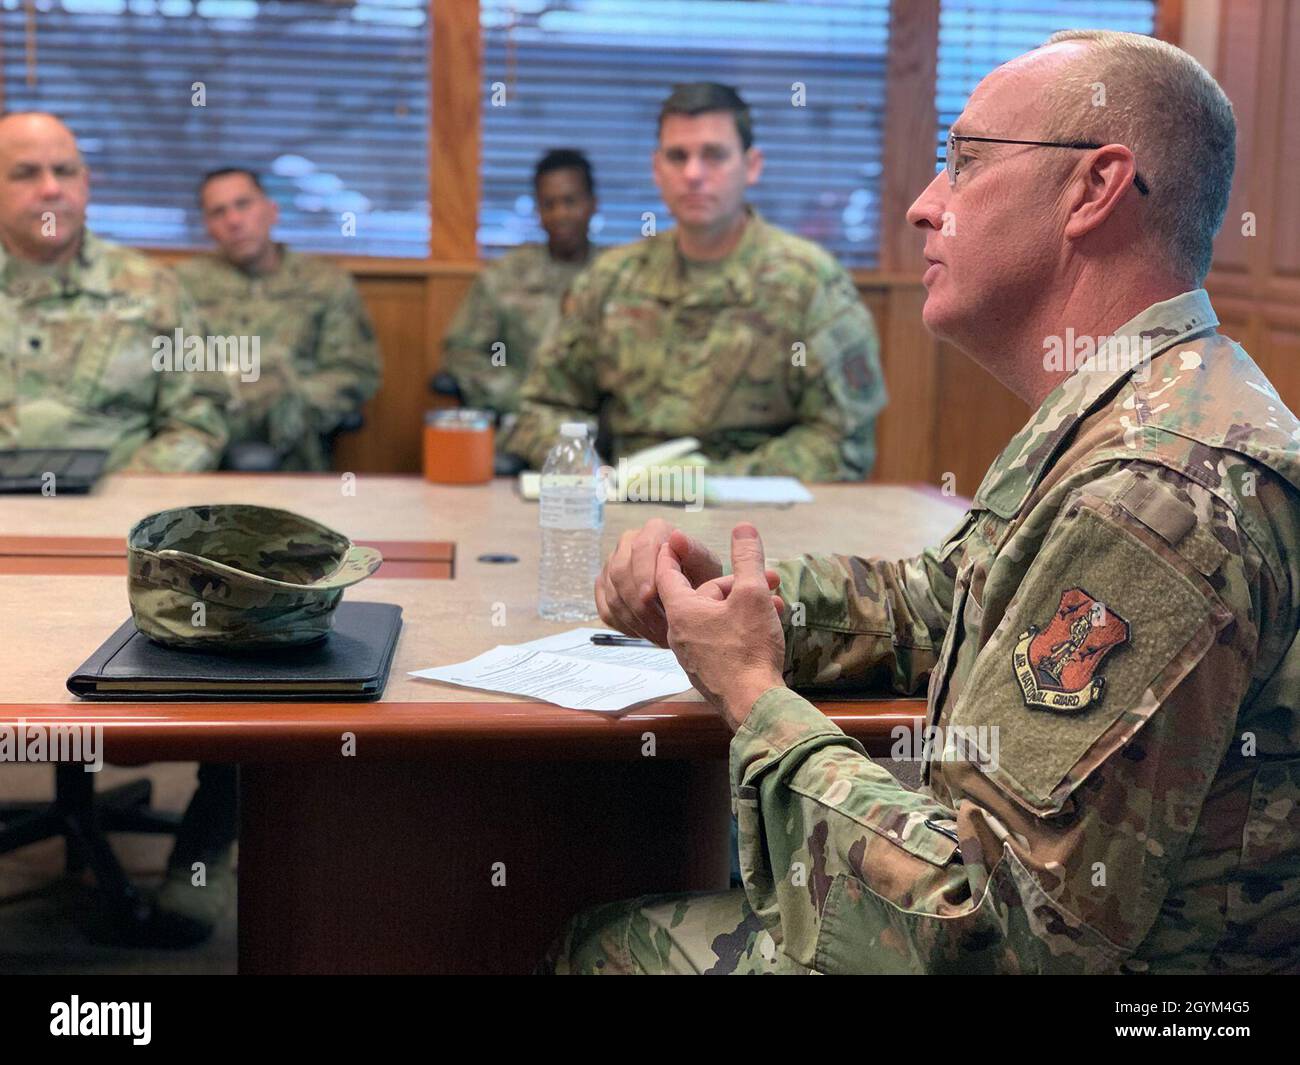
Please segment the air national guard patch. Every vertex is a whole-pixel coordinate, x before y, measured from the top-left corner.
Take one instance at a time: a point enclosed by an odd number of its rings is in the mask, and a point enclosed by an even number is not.
[[[1013,650],[1014,669],[1028,707],[1070,713],[1080,711],[1100,700],[1104,687],[1104,677],[1094,676],[1106,654],[1129,641],[1129,625],[1125,620],[1078,587],[1063,592],[1056,612],[1044,631],[1033,625],[1021,634]]]

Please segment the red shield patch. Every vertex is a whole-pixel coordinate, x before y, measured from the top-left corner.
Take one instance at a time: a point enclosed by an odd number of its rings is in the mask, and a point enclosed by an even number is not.
[[[1044,629],[1032,626],[1022,634],[1013,651],[1013,665],[1027,705],[1031,707],[1069,712],[1081,710],[1100,698],[1104,687],[1104,678],[1095,675],[1106,654],[1130,640],[1129,623],[1078,587],[1063,591],[1056,613]]]

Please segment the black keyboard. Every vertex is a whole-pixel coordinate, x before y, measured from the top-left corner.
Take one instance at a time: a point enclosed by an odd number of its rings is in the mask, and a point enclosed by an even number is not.
[[[0,450],[0,493],[25,493],[50,491],[55,495],[65,493],[86,493],[92,488],[102,473],[108,454],[106,450],[49,448],[45,449]]]

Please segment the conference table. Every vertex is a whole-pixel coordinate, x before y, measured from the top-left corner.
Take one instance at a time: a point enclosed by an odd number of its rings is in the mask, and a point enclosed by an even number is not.
[[[521,500],[511,480],[467,487],[432,485],[413,475],[115,475],[86,495],[8,497],[0,501],[0,616],[5,619],[0,725],[101,725],[107,762],[196,761],[241,765],[238,924],[240,972],[528,972],[570,915],[594,903],[641,894],[726,888],[729,864],[728,728],[695,691],[606,715],[410,677],[409,671],[463,661],[500,644],[523,642],[575,627],[537,617],[537,505]],[[372,578],[347,590],[345,599],[399,604],[404,622],[384,696],[375,702],[93,702],[67,692],[65,679],[128,616],[124,535],[145,514],[187,503],[252,503],[295,510],[383,551],[386,562]],[[938,540],[960,520],[966,501],[920,485],[812,485],[813,502],[781,508],[610,504],[606,509],[605,550],[623,531],[660,516],[704,539],[725,558],[731,526],[743,518],[757,523],[770,561],[809,551],[905,557]],[[863,697],[816,701],[821,711],[875,754],[886,753],[894,727],[913,724],[924,712],[920,700]]]

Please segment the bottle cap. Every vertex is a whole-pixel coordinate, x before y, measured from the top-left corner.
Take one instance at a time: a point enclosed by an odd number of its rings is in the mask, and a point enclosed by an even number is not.
[[[586,423],[576,422],[569,422],[561,424],[561,435],[565,437],[576,438],[585,438],[588,434],[588,427]]]

